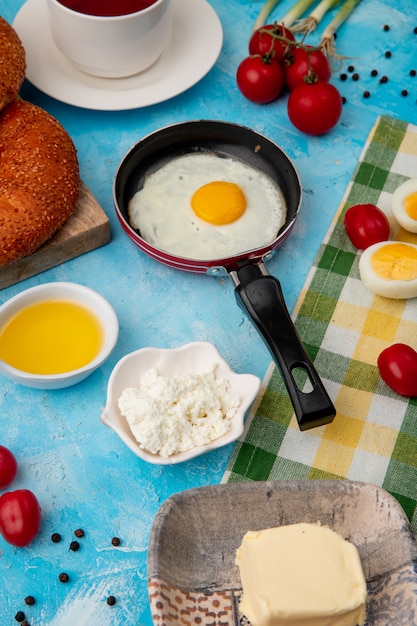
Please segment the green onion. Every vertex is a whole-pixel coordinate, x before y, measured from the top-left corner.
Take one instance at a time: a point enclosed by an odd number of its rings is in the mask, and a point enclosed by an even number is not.
[[[270,14],[280,0],[267,0],[267,1],[262,8],[254,24],[253,31],[255,31],[264,26]]]
[[[293,6],[281,20],[279,20],[279,24],[285,27],[290,29],[296,20],[298,20],[304,12],[306,12],[315,0],[298,0]]]
[[[291,26],[316,0],[298,0],[282,19],[276,21],[281,25],[290,28]],[[253,31],[257,30],[265,25],[267,19],[274,8],[278,4],[279,0],[267,0],[257,18],[254,24]]]
[[[331,9],[339,5],[342,0],[321,0],[321,1],[312,12],[311,12],[309,16],[300,20],[291,28],[294,33],[302,33],[307,34],[311,32],[317,28],[317,26],[321,21],[326,13]]]
[[[319,46],[326,55],[332,57],[338,56],[335,51],[334,36],[337,30],[345,21],[350,15],[361,0],[346,0],[333,19],[326,28],[323,33]]]

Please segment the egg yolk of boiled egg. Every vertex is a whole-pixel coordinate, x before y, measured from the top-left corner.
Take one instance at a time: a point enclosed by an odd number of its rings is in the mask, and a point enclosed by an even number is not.
[[[235,183],[224,181],[212,181],[198,188],[191,198],[191,205],[194,212],[199,218],[211,224],[218,225],[230,224],[242,216],[246,208],[246,198],[241,188]]]
[[[392,197],[392,211],[395,218],[402,228],[413,233],[417,233],[417,179],[409,179],[395,190]]]
[[[417,192],[413,192],[415,193],[410,194],[405,198],[404,203],[404,208],[406,212],[413,220],[417,220]]]
[[[376,294],[395,299],[404,299],[417,297],[417,246],[412,244],[397,242],[380,242],[369,247],[362,253],[359,263],[359,270],[361,278],[367,288]]]

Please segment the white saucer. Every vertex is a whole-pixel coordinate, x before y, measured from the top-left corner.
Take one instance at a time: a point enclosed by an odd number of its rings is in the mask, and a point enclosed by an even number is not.
[[[125,110],[143,107],[162,102],[183,92],[201,80],[215,64],[223,44],[223,32],[221,23],[216,13],[207,0],[173,0],[174,15],[173,36],[171,42],[159,59],[151,68],[133,77],[117,79],[100,78],[87,75],[74,68],[57,49],[52,41],[49,29],[46,2],[42,0],[27,0],[16,16],[13,25],[26,49],[27,65],[26,77],[35,86],[48,95],[68,104],[94,110]]]

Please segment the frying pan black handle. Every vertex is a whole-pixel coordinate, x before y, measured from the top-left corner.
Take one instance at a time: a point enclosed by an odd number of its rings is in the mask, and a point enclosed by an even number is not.
[[[232,278],[236,284],[235,295],[238,304],[252,320],[266,344],[279,368],[294,407],[300,430],[305,430],[332,422],[336,411],[312,363],[301,342],[287,309],[279,281],[267,273],[264,265],[246,264],[234,272]],[[298,384],[294,376],[298,375]],[[306,384],[302,383],[304,377]]]

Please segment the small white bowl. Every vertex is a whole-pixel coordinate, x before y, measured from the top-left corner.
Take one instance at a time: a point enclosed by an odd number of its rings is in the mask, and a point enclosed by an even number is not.
[[[93,360],[82,368],[60,374],[46,375],[38,375],[16,369],[0,359],[0,373],[19,384],[38,389],[58,389],[71,386],[83,380],[101,365],[109,356],[117,342],[119,327],[117,317],[114,310],[108,301],[98,293],[87,287],[79,284],[66,282],[53,282],[40,285],[27,289],[5,302],[0,308],[0,329],[9,318],[27,306],[46,300],[64,300],[76,302],[88,308],[97,318],[104,330],[104,338],[101,350]]]
[[[117,363],[112,372],[108,384],[106,406],[101,416],[102,423],[111,428],[138,457],[150,463],[164,465],[176,464],[190,459],[235,441],[242,435],[244,428],[244,419],[246,412],[254,400],[259,390],[261,382],[257,376],[250,374],[235,374],[212,344],[207,342],[193,342],[177,348],[168,349],[152,348],[143,348],[126,355]],[[199,446],[185,452],[165,457],[143,450],[135,438],[125,417],[121,415],[118,405],[118,400],[124,390],[129,387],[138,387],[142,375],[151,368],[155,368],[161,376],[170,377],[175,375],[196,374],[205,372],[210,363],[217,363],[216,378],[230,381],[230,393],[240,396],[241,403],[229,431],[221,437],[204,446]]]

